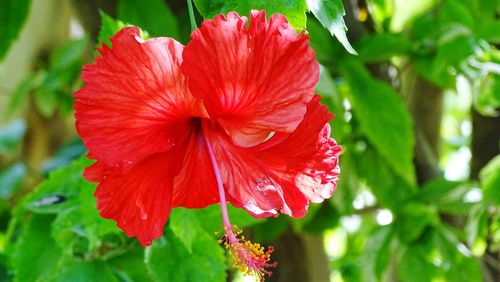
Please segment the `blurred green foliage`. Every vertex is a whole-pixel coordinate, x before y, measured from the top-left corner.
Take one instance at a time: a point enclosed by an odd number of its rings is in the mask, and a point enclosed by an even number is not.
[[[464,95],[470,103],[464,107],[448,103],[442,116],[444,128],[471,121],[470,107],[487,116],[497,116],[500,103],[500,2],[496,0],[411,0],[407,1],[379,0],[357,1],[350,18],[345,17],[344,5],[338,0],[248,1],[194,0],[198,20],[234,10],[247,17],[250,9],[265,9],[268,15],[282,12],[297,30],[306,29],[321,66],[321,75],[317,90],[324,102],[337,117],[332,121],[333,135],[343,147],[340,182],[332,199],[320,204],[312,204],[306,218],[295,220],[283,216],[265,220],[255,220],[240,209],[230,208],[232,221],[250,233],[257,242],[269,243],[284,233],[324,235],[333,281],[488,281],[487,265],[500,262],[486,252],[500,252],[500,156],[493,158],[482,170],[477,180],[466,176],[456,180],[444,174],[420,184],[414,162],[418,128],[409,110],[401,82],[402,73],[409,67],[414,68],[414,74],[441,91],[458,105]],[[134,239],[127,238],[112,222],[99,217],[92,195],[96,186],[82,179],[82,169],[89,164],[82,143],[73,136],[39,167],[32,167],[25,157],[27,129],[34,125],[21,119],[23,111],[37,110],[45,118],[58,118],[72,122],[72,93],[81,86],[80,70],[96,46],[110,45],[109,37],[125,25],[139,25],[147,36],[171,36],[185,43],[189,35],[189,18],[185,1],[138,0],[118,0],[112,17],[102,11],[97,14],[102,25],[95,43],[91,33],[71,39],[51,50],[47,59],[37,63],[33,70],[10,95],[3,117],[5,124],[0,127],[0,281],[226,281],[231,260],[219,243],[221,234],[220,213],[217,205],[201,210],[173,209],[163,237],[144,250]],[[0,59],[5,55],[22,28],[31,2],[6,0],[0,3]],[[464,148],[469,152],[471,134],[460,132],[458,138],[447,133],[454,130],[442,128],[443,149],[439,161],[441,172],[455,169],[451,157]],[[362,26],[365,30],[359,38],[347,40],[345,24]],[[376,68],[388,65],[383,76]],[[42,181],[33,189],[33,179]]]

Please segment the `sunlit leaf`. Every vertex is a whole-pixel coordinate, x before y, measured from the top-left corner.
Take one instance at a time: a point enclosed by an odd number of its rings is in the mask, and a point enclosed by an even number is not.
[[[280,13],[287,17],[288,21],[295,29],[300,30],[304,29],[306,26],[306,17],[307,7],[304,0],[273,0],[269,1],[261,0],[233,0],[229,1],[219,0],[194,0],[196,7],[205,19],[210,19],[219,14],[226,14],[230,11],[237,11],[242,16],[248,16],[251,10],[265,10],[268,17],[275,13]]]
[[[459,248],[460,240],[451,232],[449,232],[447,228],[441,228],[435,232],[435,243],[443,259],[447,264],[441,266],[440,270],[444,273],[443,277],[445,277],[446,281],[458,281],[477,282],[484,281],[481,272],[481,266],[478,259],[468,254],[468,251],[461,251]]]
[[[343,74],[349,87],[348,97],[356,117],[359,121],[362,130],[369,140],[397,173],[408,183],[414,183],[415,179],[413,162],[412,161],[413,157],[414,135],[412,118],[406,106],[395,90],[388,85],[380,81],[374,80],[362,64],[353,60],[345,60],[341,66]]]
[[[349,42],[346,34],[347,28],[344,21],[343,17],[345,14],[344,8],[341,0],[306,0],[309,10],[315,15],[325,28],[329,30],[331,34],[335,36],[349,53],[353,54],[357,54]]]
[[[207,233],[201,228],[201,223],[198,218],[197,214],[193,213],[186,209],[182,208],[177,208],[172,211],[169,217],[169,225],[172,230],[178,238],[184,245],[189,252],[193,252],[192,251],[193,244],[201,232],[202,233]]]
[[[108,39],[111,37],[122,28],[126,26],[126,24],[121,21],[113,19],[113,18],[103,12],[100,12],[101,18],[101,25],[98,36],[98,42],[100,43],[96,44],[99,46],[104,43],[108,45],[109,46],[111,46],[111,41]]]
[[[454,214],[467,214],[473,204],[465,201],[466,194],[470,192],[472,188],[472,186],[466,183],[457,181],[449,181],[439,178],[428,182],[420,189],[416,197],[420,200],[434,205],[442,212]]]
[[[496,116],[500,107],[500,75],[496,74],[490,74],[480,81],[480,86],[477,95],[474,100],[474,106],[476,110],[485,116]]]
[[[500,204],[500,156],[496,156],[481,170],[480,174],[481,186],[483,190],[483,196],[486,202],[489,203]]]
[[[486,240],[488,233],[488,214],[487,209],[482,203],[474,206],[470,211],[465,229],[467,236],[467,242],[473,254],[478,256],[482,256],[486,250],[487,244]]]

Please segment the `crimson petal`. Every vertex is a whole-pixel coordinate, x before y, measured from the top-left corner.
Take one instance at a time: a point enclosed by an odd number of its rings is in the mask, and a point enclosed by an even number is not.
[[[185,47],[183,55],[184,60],[182,70],[188,78],[189,87],[195,97],[202,98],[211,118],[219,122],[236,145],[250,147],[263,142],[271,132],[292,132],[302,120],[306,111],[306,105],[314,95],[314,88],[319,78],[319,67],[305,34],[298,35],[282,15],[276,14],[266,21],[265,11],[252,11],[250,25],[247,30],[247,19],[233,12],[226,15],[216,16],[214,20],[205,20],[200,27],[191,34],[192,41]]]
[[[251,148],[243,148],[234,145],[226,134],[221,134],[217,128],[210,128],[205,131],[211,138],[215,153],[221,166],[221,172],[229,200],[235,206],[242,207],[255,217],[262,217],[277,216],[279,211],[296,218],[304,216],[307,212],[309,202],[320,202],[329,197],[334,192],[339,171],[338,158],[342,150],[329,135],[330,126],[325,123],[333,116],[319,103],[320,97],[316,96],[308,105],[308,109],[303,121],[294,132],[286,136],[276,136],[261,145]],[[275,142],[273,138],[277,138],[279,142]]]
[[[82,76],[85,86],[73,95],[76,99],[74,106],[77,130],[93,158],[97,159],[105,166],[112,167],[117,166],[129,168],[150,154],[167,151],[184,139],[189,131],[188,119],[192,116],[204,115],[204,109],[201,103],[189,94],[185,79],[180,70],[183,46],[171,38],[157,38],[145,41],[140,38],[140,31],[136,26],[123,29],[111,38],[112,49],[105,45],[100,50],[102,57],[96,57],[95,64],[85,65]]]
[[[193,126],[193,129],[187,143],[187,148],[186,152],[180,173],[174,178],[174,184],[173,207],[202,208],[219,202],[219,196],[215,180],[215,176],[205,142],[200,130],[201,130],[200,123],[196,122]]]
[[[173,179],[180,169],[179,160],[182,156],[183,151],[176,149],[169,152],[157,154],[147,157],[125,173],[116,170],[103,178],[95,192],[98,208],[102,217],[115,220],[117,224],[127,235],[136,237],[143,246],[150,245],[153,240],[161,236],[171,210],[173,187]]]

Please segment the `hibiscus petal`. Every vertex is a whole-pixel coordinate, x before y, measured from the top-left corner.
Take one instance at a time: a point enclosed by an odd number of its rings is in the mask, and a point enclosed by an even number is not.
[[[187,88],[186,80],[180,71],[180,67],[183,48],[181,44],[170,38],[157,38],[145,41],[139,37],[140,31],[136,26],[123,29],[111,38],[112,49],[105,45],[100,50],[102,57],[96,57],[94,64],[84,66],[82,78],[86,85],[75,94],[76,127],[91,155],[108,167],[117,166],[128,168],[148,155],[159,152],[165,152],[184,139],[189,131],[188,120],[191,115],[203,115],[203,105],[192,97]]]
[[[218,16],[211,20],[204,21],[199,29],[195,30],[191,36],[192,40],[185,48],[183,55],[184,60],[182,70],[188,78],[189,87],[193,95],[203,100],[211,118],[217,119],[228,135],[232,137],[234,143],[240,146],[249,147],[264,142],[272,132],[282,132],[289,133],[296,129],[306,113],[306,105],[314,95],[314,88],[319,78],[319,67],[313,51],[309,45],[308,37],[302,32],[299,36],[282,15],[276,14],[266,21],[265,11],[252,11],[250,27],[246,27],[247,19],[234,13]]]
[[[287,136],[274,136],[267,142],[252,148],[242,148],[233,144],[227,135],[219,133],[217,128],[210,128],[205,130],[212,142],[217,159],[221,167],[221,172],[229,200],[235,206],[242,207],[255,217],[277,216],[278,210],[295,218],[304,216],[307,212],[309,202],[320,202],[331,196],[335,189],[337,178],[339,172],[338,159],[341,149],[330,136],[330,127],[326,123],[332,116],[325,107],[319,104],[320,97],[316,96],[308,105],[307,112],[302,122],[295,131]]]
[[[135,236],[143,246],[151,245],[152,241],[162,235],[164,226],[170,213],[173,188],[173,178],[179,169],[180,150],[173,150],[167,153],[156,154],[146,158],[125,173],[116,170],[103,178],[102,182],[98,186],[95,192],[98,208],[102,217],[115,220],[118,226],[129,236]]]
[[[187,147],[181,171],[174,179],[174,192],[172,204],[173,207],[202,208],[219,202],[219,196],[212,165],[206,146],[205,141],[200,131],[201,129],[198,121],[194,126],[188,141]]]
[[[275,166],[282,165],[286,165],[288,171],[292,171],[295,173],[294,182],[295,186],[304,194],[309,201],[317,203],[321,202],[325,199],[330,198],[336,188],[336,184],[340,170],[338,162],[342,149],[330,135],[330,125],[327,123],[332,117],[325,106],[320,105],[320,97],[316,95],[308,105],[308,111],[303,121],[293,133],[280,143],[264,150],[262,158],[268,162],[272,162]],[[317,136],[312,139],[311,136]]]
[[[107,167],[103,165],[101,161],[96,161],[95,163],[86,168],[85,169],[83,173],[84,178],[88,181],[93,182],[100,182],[106,174]]]

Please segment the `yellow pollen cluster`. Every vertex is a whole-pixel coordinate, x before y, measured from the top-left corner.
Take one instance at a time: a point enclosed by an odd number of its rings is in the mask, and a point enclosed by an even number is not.
[[[244,236],[236,237],[241,235],[242,231],[236,228],[232,228],[232,230],[227,230],[230,228],[226,228],[226,235],[222,240],[222,242],[229,251],[233,258],[234,267],[236,267],[246,275],[252,275],[260,281],[264,281],[265,275],[269,276],[273,273],[265,268],[276,267],[278,263],[269,263],[274,248],[271,246],[266,250],[259,244],[246,240]]]

